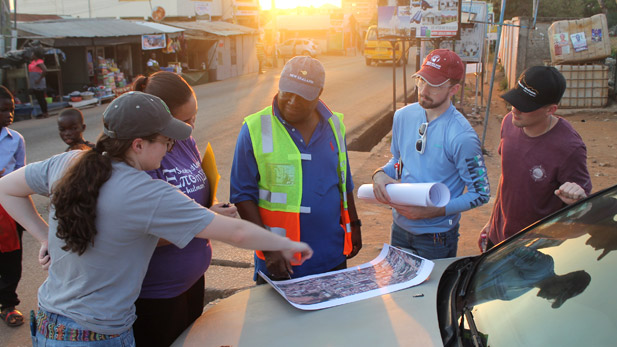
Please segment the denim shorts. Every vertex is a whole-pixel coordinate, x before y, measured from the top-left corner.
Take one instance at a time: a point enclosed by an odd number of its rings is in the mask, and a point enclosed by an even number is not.
[[[408,250],[417,255],[430,260],[435,259],[455,257],[457,252],[457,246],[459,235],[459,228],[460,224],[456,224],[453,228],[445,232],[439,233],[432,233],[415,235],[403,229],[394,223],[392,223],[391,234],[391,245]]]
[[[118,335],[108,335],[95,333],[83,327],[70,318],[39,309],[35,318],[32,310],[30,323],[32,343],[34,347],[60,347],[64,346],[75,347],[79,346],[122,347],[136,347],[135,343],[132,328]]]

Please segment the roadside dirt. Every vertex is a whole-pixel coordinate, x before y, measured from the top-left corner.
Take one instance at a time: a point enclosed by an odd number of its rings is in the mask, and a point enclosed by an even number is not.
[[[588,167],[593,186],[593,192],[609,187],[617,183],[617,103],[614,102],[605,108],[593,109],[559,109],[557,114],[570,122],[579,133],[587,145],[588,157]],[[391,219],[391,210],[386,206],[367,203],[363,201],[355,201],[363,224],[363,248],[359,255],[350,261],[350,266],[362,264],[375,258],[381,249],[383,244],[389,242]],[[506,103],[499,97],[504,91],[497,90],[499,83],[495,83],[484,147],[486,151],[485,158],[492,191],[490,196],[494,197],[500,174],[500,159],[497,150],[499,144],[501,120],[507,112]],[[489,218],[494,202],[493,197],[488,204],[463,213],[460,232],[458,256],[474,255],[480,253],[477,244],[477,235]],[[356,188],[365,183],[371,183],[371,173],[378,167],[384,164],[390,157],[389,147],[392,134],[388,134],[370,153],[350,152],[350,159],[354,181]],[[466,99],[462,109],[482,140],[486,108],[481,108],[477,114],[473,112],[475,84],[471,81],[466,84]],[[489,85],[485,83],[485,99],[487,98]]]

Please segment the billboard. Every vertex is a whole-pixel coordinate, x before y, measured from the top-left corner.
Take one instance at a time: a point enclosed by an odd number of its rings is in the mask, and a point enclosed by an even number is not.
[[[409,6],[386,6],[378,7],[378,29],[380,37],[389,36],[424,38],[457,37],[459,33],[461,8],[461,1],[457,0],[411,0]]]
[[[482,55],[487,29],[486,20],[487,22],[487,3],[479,1],[463,1],[461,10],[462,26],[459,39],[455,41],[455,47],[454,51],[459,55],[464,62],[480,62],[482,59]],[[452,48],[450,45],[441,48]],[[465,22],[470,23],[465,25]]]

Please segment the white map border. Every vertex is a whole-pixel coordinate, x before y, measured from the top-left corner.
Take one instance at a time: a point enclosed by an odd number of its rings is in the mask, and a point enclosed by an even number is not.
[[[434,266],[433,262],[398,248],[385,244],[379,255],[372,261],[352,268],[283,281],[272,281],[260,271],[259,274],[294,307],[304,310],[317,310],[345,304],[362,300],[386,294],[418,285],[427,280]]]

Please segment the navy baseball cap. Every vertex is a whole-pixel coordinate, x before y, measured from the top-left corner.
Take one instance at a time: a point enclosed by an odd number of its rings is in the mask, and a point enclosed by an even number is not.
[[[287,92],[296,94],[307,100],[314,100],[319,97],[320,92],[323,88],[325,81],[325,71],[323,65],[317,60],[308,56],[296,56],[287,62],[282,71],[279,83],[279,90],[283,92]]]

